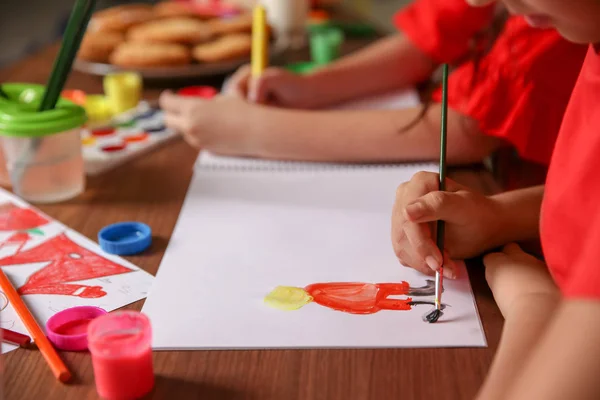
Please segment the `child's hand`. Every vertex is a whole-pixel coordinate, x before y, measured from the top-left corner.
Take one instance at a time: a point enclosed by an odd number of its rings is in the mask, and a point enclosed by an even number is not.
[[[228,96],[217,96],[209,100],[199,98],[183,97],[168,91],[161,93],[159,101],[160,107],[165,113],[165,126],[180,132],[188,143],[197,148],[202,148],[224,154],[244,154],[249,149],[250,135],[247,129],[252,112],[251,108],[255,106],[239,98]]]
[[[257,80],[251,77],[251,67],[247,65],[240,68],[230,79],[225,89],[225,93],[232,94],[256,103],[273,105],[290,108],[313,108],[314,104],[314,92],[308,80],[301,76],[289,72],[280,68],[267,68]]]
[[[524,252],[518,245],[513,243],[505,246],[502,252],[489,254],[483,259],[486,267],[486,278],[501,311],[505,318],[509,315],[512,307],[520,301],[536,301],[536,296],[542,295],[557,296],[559,292],[544,262]]]
[[[500,208],[493,199],[471,191],[467,188],[449,179],[446,184],[446,192],[439,192],[439,179],[437,173],[419,172],[410,181],[398,186],[392,217],[392,241],[394,250],[401,263],[426,274],[430,275],[444,263],[444,275],[448,278],[456,277],[457,266],[456,261],[475,256],[482,253],[493,245],[495,232],[500,229],[501,214]],[[445,253],[443,258],[435,243],[435,224],[437,220],[445,220]]]

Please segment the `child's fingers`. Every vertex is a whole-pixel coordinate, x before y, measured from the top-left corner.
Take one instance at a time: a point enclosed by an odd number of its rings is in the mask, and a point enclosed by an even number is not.
[[[456,279],[459,275],[459,264],[462,263],[464,264],[464,261],[456,261],[450,258],[449,254],[445,249],[444,253],[443,276],[449,279]]]
[[[165,126],[176,131],[184,134],[188,133],[188,128],[189,124],[186,121],[185,117],[177,114],[171,113],[165,113],[164,120]]]
[[[239,97],[244,98],[244,99],[248,97],[249,87],[249,82],[251,73],[251,69],[250,65],[244,65],[237,70],[231,77],[228,82],[224,90],[227,94],[232,94]]]
[[[262,73],[260,77],[249,79],[248,95],[248,99],[253,102],[261,104],[267,103],[272,91],[280,80],[281,72],[279,69],[273,68],[269,68]]]
[[[193,108],[204,101],[203,99],[193,97],[189,97],[179,96],[169,91],[164,91],[161,95],[159,99],[159,104],[160,108],[168,113],[176,114],[177,115],[189,113]]]
[[[407,205],[404,210],[405,215],[408,220],[415,223],[420,223],[433,222],[439,220],[451,220],[461,210],[461,206],[464,205],[460,196],[450,192],[446,192],[434,191],[427,194]]]
[[[424,224],[407,223],[404,227],[405,234],[410,246],[409,252],[412,254],[412,258],[418,260],[422,263],[426,264],[432,271],[438,271],[443,262],[442,255],[432,239],[430,230],[428,226]]]
[[[528,255],[527,253],[522,250],[520,246],[516,243],[510,243],[503,247],[502,252],[508,255],[515,257],[515,256]]]
[[[511,260],[510,256],[503,252],[493,252],[495,253],[490,253],[484,256],[483,261],[486,268],[492,269],[500,265],[505,264]]]

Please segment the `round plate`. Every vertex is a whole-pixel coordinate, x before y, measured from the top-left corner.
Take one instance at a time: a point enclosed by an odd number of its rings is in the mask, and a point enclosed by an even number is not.
[[[110,64],[89,62],[81,60],[75,60],[73,67],[74,70],[85,73],[98,76],[104,76],[111,73],[122,71],[134,71],[140,73],[143,78],[149,80],[156,79],[154,80],[182,79],[213,76],[227,74],[234,71],[241,66],[250,62],[250,57],[245,57],[238,59],[214,63],[192,64],[182,66],[172,67],[140,68],[123,68]],[[283,53],[282,49],[274,48],[270,54],[270,61],[273,62]]]

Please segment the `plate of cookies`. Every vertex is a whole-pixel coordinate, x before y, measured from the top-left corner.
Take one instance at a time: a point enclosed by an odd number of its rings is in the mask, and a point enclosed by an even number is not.
[[[84,73],[102,76],[122,70],[135,71],[139,73],[146,79],[189,78],[225,74],[250,61],[251,47],[252,14],[246,10],[227,8],[227,13],[217,13],[203,12],[185,2],[163,2],[155,5],[133,4],[114,7],[95,13],[91,19],[73,68]],[[274,49],[269,56],[276,56],[279,52]]]

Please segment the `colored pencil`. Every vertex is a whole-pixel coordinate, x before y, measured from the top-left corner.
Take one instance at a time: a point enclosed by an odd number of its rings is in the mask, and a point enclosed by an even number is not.
[[[31,342],[31,338],[28,336],[17,332],[2,328],[0,328],[0,334],[2,338],[2,341],[8,343],[20,346],[21,347],[27,347]]]
[[[71,374],[50,342],[17,292],[14,288],[4,272],[0,269],[0,286],[35,342],[56,378],[63,382],[68,382],[71,378]]]
[[[260,5],[256,5],[253,11],[252,34],[251,66],[251,72],[253,77],[259,77],[263,72],[267,66],[267,56],[268,38],[266,18],[266,11],[264,7]]]

